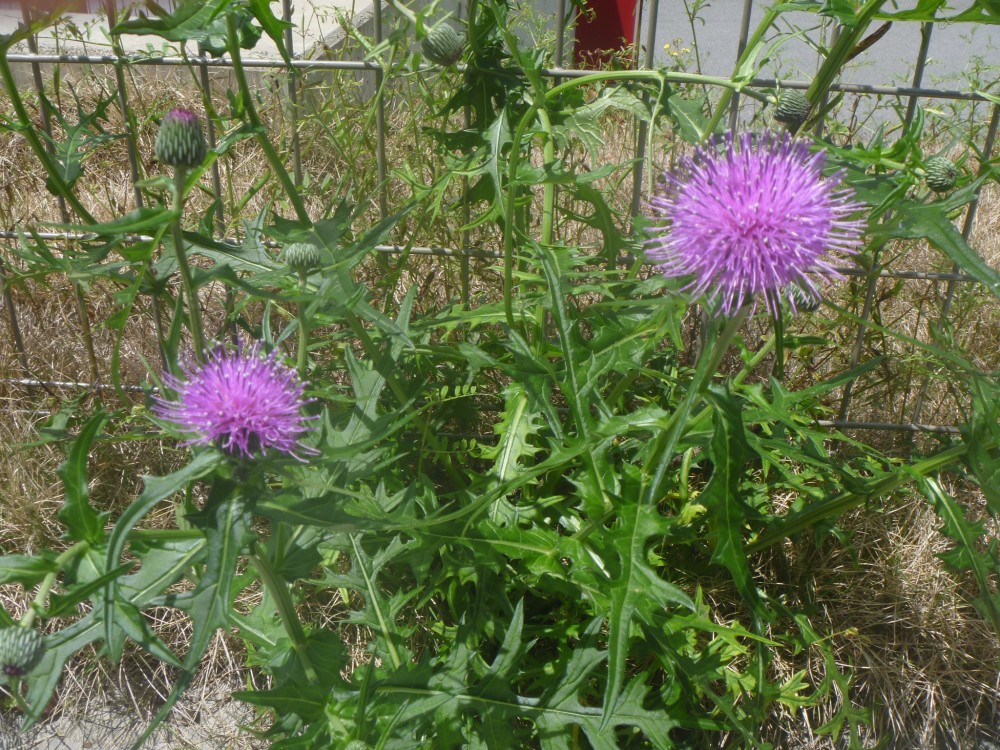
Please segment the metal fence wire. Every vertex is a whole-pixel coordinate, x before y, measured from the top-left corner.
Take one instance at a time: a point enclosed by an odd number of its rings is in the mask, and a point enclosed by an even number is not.
[[[140,158],[133,135],[137,126],[128,98],[125,75],[130,67],[184,67],[196,70],[205,96],[211,96],[210,70],[233,68],[232,59],[209,57],[202,48],[193,56],[126,55],[117,36],[110,35],[110,54],[53,54],[40,52],[35,38],[28,38],[28,51],[7,53],[8,62],[30,66],[32,82],[40,105],[41,124],[51,149],[52,125],[44,94],[43,65],[102,65],[114,67],[118,104],[126,121],[130,186],[136,208],[145,205],[140,184]],[[0,287],[13,345],[25,377],[0,378],[7,386],[65,390],[104,390],[90,333],[85,298],[77,287],[77,311],[90,362],[90,381],[43,378],[29,368],[16,305],[5,282],[9,262],[0,255]],[[875,306],[876,289],[880,278],[946,283],[945,299],[937,312],[941,320],[949,316],[958,284],[979,283],[956,267],[949,273],[886,268],[876,263],[870,272],[853,266],[839,269],[844,275],[864,278],[864,300],[848,363],[853,368],[859,364]],[[920,45],[909,86],[833,83],[831,91],[873,96],[890,96],[907,102],[903,125],[910,126],[921,100],[991,101],[979,93],[923,86],[933,23],[922,23]],[[253,70],[352,71],[372,77],[375,92],[382,92],[392,71],[376,61],[304,59],[289,25],[282,38],[292,60],[243,58],[242,67]],[[831,428],[953,434],[960,431],[955,425],[926,424],[921,421],[931,377],[925,377],[908,412],[895,422],[851,420],[850,416],[856,383],[850,380],[842,393],[837,419],[818,422]],[[461,261],[463,288],[468,290],[469,258],[498,258],[496,251],[469,247],[469,232],[463,232],[461,248],[378,246],[380,253],[427,255]],[[379,186],[378,208],[382,218],[390,216],[391,208],[387,187],[386,124],[386,97],[374,95],[376,168]],[[635,39],[644,26],[647,33],[640,53],[634,56],[636,67],[653,68],[662,0],[646,0],[637,11]],[[296,185],[302,184],[302,146],[298,134],[299,79],[290,73],[283,83],[291,136],[289,146]],[[546,76],[559,80],[591,73],[563,66],[571,25],[556,23],[555,67],[543,71]],[[42,230],[34,226],[16,226],[0,231],[0,240],[17,242],[21,237],[34,235],[43,240],[69,243],[85,239],[87,235]],[[642,205],[646,164],[644,124],[640,122],[630,204],[635,215]],[[754,0],[743,0],[737,47],[737,59],[747,46]],[[1000,104],[992,103],[982,151],[989,158],[996,145]],[[389,5],[376,0],[372,7],[372,33],[376,47],[385,40],[385,13]],[[977,217],[979,193],[967,206],[960,225],[963,238],[969,240]],[[808,89],[808,82],[757,78],[747,87]],[[103,15],[109,28],[115,24],[119,10],[116,0],[103,0]],[[227,221],[220,200],[214,214],[214,231],[220,239]],[[728,123],[734,131],[739,125],[739,94],[732,97]],[[210,178],[216,195],[222,195],[222,179],[217,160],[211,166]],[[208,117],[206,137],[210,148],[217,146],[217,135],[212,118]],[[293,22],[291,0],[281,0],[282,20]],[[570,19],[567,0],[558,0],[557,19]],[[69,211],[60,198],[59,210],[63,223],[69,223]],[[32,13],[25,4],[22,11],[24,24],[31,25]],[[465,2],[459,4],[459,16],[466,12]],[[138,241],[150,238],[136,236],[125,240]],[[140,386],[127,386],[128,390],[141,391]]]

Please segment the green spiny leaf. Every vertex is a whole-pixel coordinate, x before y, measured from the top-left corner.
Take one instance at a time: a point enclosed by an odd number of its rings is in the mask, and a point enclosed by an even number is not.
[[[743,536],[748,510],[741,498],[740,482],[750,450],[745,438],[740,405],[725,389],[711,386],[704,395],[714,409],[713,422],[715,430],[708,450],[713,467],[709,483],[698,497],[699,502],[708,508],[708,539],[713,546],[712,561],[727,567],[740,594],[758,620],[765,621],[769,618],[757,591],[743,545]]]
[[[96,512],[89,502],[89,492],[87,474],[87,462],[93,442],[108,418],[104,412],[99,412],[87,422],[72,445],[66,460],[59,468],[59,474],[63,481],[65,492],[63,505],[58,514],[58,518],[66,525],[68,537],[76,541],[86,541],[95,545],[101,543],[104,537],[104,521],[108,514]]]
[[[932,504],[938,516],[943,521],[942,532],[956,543],[952,549],[938,555],[943,560],[954,570],[971,572],[981,593],[973,600],[977,608],[990,623],[996,633],[1000,636],[1000,598],[994,592],[997,575],[1000,570],[1000,562],[995,547],[985,552],[981,551],[978,542],[986,536],[986,527],[981,523],[968,520],[964,509],[947,493],[936,479],[927,477],[920,480],[922,492]]]

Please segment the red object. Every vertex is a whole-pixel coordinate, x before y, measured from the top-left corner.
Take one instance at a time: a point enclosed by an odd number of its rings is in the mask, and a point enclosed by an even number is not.
[[[583,11],[578,15],[575,30],[575,40],[574,59],[578,67],[593,68],[606,66],[611,60],[615,51],[632,47],[635,42],[635,28],[637,0],[587,0]]]

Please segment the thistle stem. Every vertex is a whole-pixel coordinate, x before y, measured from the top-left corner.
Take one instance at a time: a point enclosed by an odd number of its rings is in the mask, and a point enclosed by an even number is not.
[[[784,338],[784,314],[779,301],[777,294],[772,294],[771,298],[773,301],[772,319],[774,326],[774,340],[775,356],[773,372],[775,378],[779,381],[783,380],[784,376],[785,355]]]
[[[174,249],[188,309],[189,322],[196,358],[201,359],[204,354],[205,348],[199,301],[190,266],[185,253],[181,220],[183,209],[185,179],[188,168],[176,165],[174,173],[172,204],[175,215],[171,222],[171,227]]]
[[[712,345],[705,347],[699,356],[694,375],[681,404],[671,417],[666,428],[659,438],[658,443],[650,455],[650,461],[656,464],[655,472],[644,494],[645,503],[654,503],[659,494],[659,490],[680,439],[688,423],[688,418],[696,402],[717,370],[722,359],[743,323],[749,315],[749,307],[744,306],[735,316],[726,320],[721,332]],[[714,317],[711,321],[711,330],[706,342],[712,342],[711,334],[718,330],[721,322]]]
[[[694,376],[680,406],[673,414],[660,434],[647,462],[647,468],[655,463],[656,469],[652,481],[648,484],[640,502],[646,505],[653,503],[659,495],[659,489],[683,432],[693,422],[689,418],[691,411],[710,379],[716,372],[722,359],[739,329],[749,314],[749,307],[744,307],[733,317],[727,320],[725,325],[713,346],[706,346],[699,357]],[[583,540],[603,525],[615,511],[610,509],[602,519],[590,519],[571,537],[576,541]],[[712,332],[717,331],[720,324],[716,319],[712,319]],[[713,340],[710,334],[706,341]],[[695,422],[701,418],[700,413]]]
[[[306,315],[305,304],[301,301],[297,303],[297,317],[299,329],[298,338],[297,363],[297,369],[300,379],[305,379],[307,360],[308,336],[308,324]],[[298,271],[298,286],[300,295],[304,295],[307,287],[307,272],[303,271]]]

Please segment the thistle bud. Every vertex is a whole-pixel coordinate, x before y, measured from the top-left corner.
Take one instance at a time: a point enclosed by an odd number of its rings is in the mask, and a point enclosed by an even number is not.
[[[940,156],[935,156],[927,160],[925,164],[925,183],[932,190],[936,192],[947,192],[955,186],[958,175],[957,167],[951,160]]]
[[[787,126],[792,129],[796,129],[806,121],[811,108],[809,101],[801,91],[790,89],[780,91],[778,98],[774,116],[775,120]]]
[[[206,142],[198,119],[195,114],[185,109],[175,108],[166,114],[162,119],[154,147],[155,156],[160,162],[169,166],[194,167],[200,165],[206,154]]]
[[[463,36],[447,23],[441,23],[433,28],[423,40],[421,44],[421,50],[424,56],[432,62],[443,67],[453,65],[461,58],[465,47],[465,41]]]
[[[317,268],[321,263],[321,256],[319,248],[312,244],[299,242],[287,245],[283,250],[281,258],[290,269],[298,273],[307,273]]]
[[[794,311],[798,313],[812,313],[820,308],[822,301],[821,297],[813,295],[795,283],[787,288],[787,297],[792,305]]]
[[[0,669],[4,675],[11,677],[22,677],[36,667],[44,654],[45,647],[42,635],[37,630],[16,626],[0,629]]]

